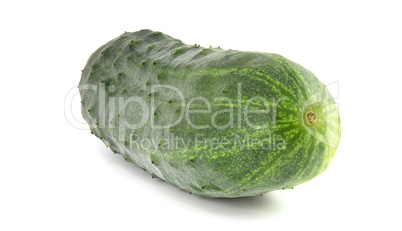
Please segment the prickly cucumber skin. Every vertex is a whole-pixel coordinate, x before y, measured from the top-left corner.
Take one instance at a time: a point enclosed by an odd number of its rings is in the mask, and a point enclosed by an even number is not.
[[[188,192],[209,197],[232,197],[255,196],[279,189],[292,188],[315,177],[325,170],[336,151],[341,131],[338,110],[328,90],[311,72],[297,64],[277,54],[205,48],[198,45],[187,45],[176,39],[162,33],[149,30],[142,30],[137,32],[123,34],[97,49],[90,57],[83,71],[79,87],[82,101],[82,115],[90,126],[91,132],[100,139],[116,153],[122,154],[126,160],[134,163],[149,172],[153,177],[157,177]],[[181,98],[167,89],[151,89],[157,85],[166,85],[175,87],[182,93],[186,104],[195,97],[204,97],[211,105],[210,113],[191,114],[190,122],[198,126],[208,126],[202,129],[191,127],[185,117],[173,126],[153,129],[149,118],[143,126],[136,129],[125,128],[123,134],[119,128],[124,120],[132,124],[138,124],[143,113],[148,113],[156,125],[162,126],[177,120],[183,111]],[[276,109],[268,114],[250,114],[248,119],[254,125],[267,126],[264,130],[249,126],[244,119],[245,103],[256,96],[268,99],[268,108]],[[249,140],[271,137],[284,142],[283,148],[240,148],[238,141],[243,142],[248,135]],[[170,140],[174,137],[182,138],[186,141],[191,140],[186,148],[181,145],[168,149],[159,143],[155,148],[144,148],[134,144],[147,139],[152,141]],[[138,96],[150,108],[155,105],[156,111],[145,111],[137,104],[127,104],[124,111],[119,109],[119,101]],[[211,145],[203,146],[191,141],[207,139],[228,140],[230,144],[225,146],[211,147]],[[191,110],[207,110],[206,103],[196,99],[191,105]],[[265,110],[267,105],[257,101],[251,101],[248,110]],[[218,114],[214,119],[215,124],[226,128],[218,129],[211,124],[211,117],[214,112],[225,110],[234,111],[233,116],[228,112]],[[312,125],[306,116],[309,111],[313,112],[317,119]],[[217,97],[227,97],[230,101]]]

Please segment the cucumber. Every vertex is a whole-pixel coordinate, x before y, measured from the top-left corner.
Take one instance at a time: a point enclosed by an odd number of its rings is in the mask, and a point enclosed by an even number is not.
[[[94,135],[99,138],[115,153],[121,154],[127,161],[134,163],[156,177],[188,192],[208,197],[239,197],[260,195],[275,190],[292,188],[315,177],[325,170],[337,149],[341,132],[339,113],[334,100],[324,84],[317,79],[309,70],[277,54],[207,48],[196,45],[187,45],[179,40],[162,33],[149,30],[142,30],[131,33],[125,33],[100,47],[91,55],[84,68],[79,86],[82,103],[82,114]]]

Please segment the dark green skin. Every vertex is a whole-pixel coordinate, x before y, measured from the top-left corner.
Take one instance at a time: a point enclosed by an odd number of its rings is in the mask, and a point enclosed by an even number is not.
[[[126,160],[136,164],[150,173],[153,177],[157,177],[188,192],[209,197],[231,197],[254,196],[278,189],[291,188],[313,178],[325,170],[336,151],[341,131],[338,111],[331,96],[325,86],[311,72],[297,64],[277,54],[224,50],[220,48],[204,48],[197,45],[187,45],[176,39],[162,33],[149,30],[143,30],[133,33],[126,33],[102,46],[91,55],[83,71],[80,86],[83,116],[90,125],[91,131],[116,153],[122,154]],[[151,112],[155,125],[166,125],[177,120],[183,111],[181,97],[169,90],[160,88],[153,92],[151,86],[168,85],[179,89],[183,94],[186,107],[190,100],[196,97],[203,97],[211,103],[211,113],[194,113],[189,116],[190,121],[197,126],[209,126],[202,129],[192,128],[184,117],[177,125],[160,128],[151,128],[151,118],[142,127],[135,129],[126,128],[121,132],[122,119],[132,124],[139,123],[144,112],[138,104],[127,104],[124,111],[119,103],[119,98],[124,100],[134,96],[141,98],[150,109],[152,100],[157,109]],[[250,140],[272,137],[285,143],[280,148],[273,146],[267,149],[233,147],[238,137],[242,143],[247,135]],[[169,148],[161,141],[156,149],[137,147],[134,143],[145,139],[159,141],[170,139],[174,136],[190,141],[186,149],[183,145]],[[269,102],[266,106],[258,100],[250,102],[248,110],[264,110],[268,107],[274,110],[264,114],[248,113],[250,124],[269,127],[262,129],[251,127],[245,121],[245,103],[256,96],[264,98]],[[206,146],[195,143],[196,133],[199,140],[216,138],[221,141],[226,138],[229,144],[216,147],[207,142]],[[206,102],[196,100],[191,103],[190,110],[207,110]],[[225,109],[233,112],[220,113],[215,118],[215,124],[222,126],[229,124],[227,128],[217,129],[211,122],[211,117],[214,113]],[[317,120],[310,124],[306,116],[308,112],[313,112]],[[99,97],[99,92],[104,88],[105,103]],[[86,85],[97,86],[97,90],[86,90]],[[225,97],[231,100],[232,104],[223,98],[213,101],[218,97]]]

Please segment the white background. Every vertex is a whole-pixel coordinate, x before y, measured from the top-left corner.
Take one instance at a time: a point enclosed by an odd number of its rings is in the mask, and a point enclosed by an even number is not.
[[[402,73],[402,8],[398,1],[335,1],[331,4],[320,1],[162,1],[64,1],[39,1],[10,1],[1,3],[0,12],[1,33],[0,40],[1,89],[0,230],[165,230],[171,228],[178,230],[301,230],[401,230],[401,188],[402,98],[401,93]],[[68,92],[78,84],[82,69],[90,54],[101,45],[127,31],[136,31],[142,29],[150,29],[168,34],[188,44],[220,46],[224,49],[249,50],[278,53],[310,69],[325,85],[339,80],[338,100],[343,131],[339,149],[327,170],[313,180],[289,190],[271,192],[261,197],[234,199],[210,199],[188,194],[150,176],[139,168],[113,153],[88,131],[75,128],[67,121],[64,114],[65,98]],[[72,102],[72,113],[82,122],[78,98]]]

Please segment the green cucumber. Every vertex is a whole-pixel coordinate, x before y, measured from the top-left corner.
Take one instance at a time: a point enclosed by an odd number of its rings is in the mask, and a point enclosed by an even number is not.
[[[315,177],[325,170],[337,149],[341,132],[339,113],[334,100],[324,84],[317,79],[309,70],[277,54],[206,48],[196,45],[187,45],[178,40],[160,32],[143,30],[131,33],[125,33],[97,49],[90,57],[83,70],[79,87],[82,101],[82,113],[93,134],[99,138],[114,152],[123,155],[126,160],[136,164],[152,175],[188,192],[209,197],[237,197],[261,195],[274,190],[292,188]]]

